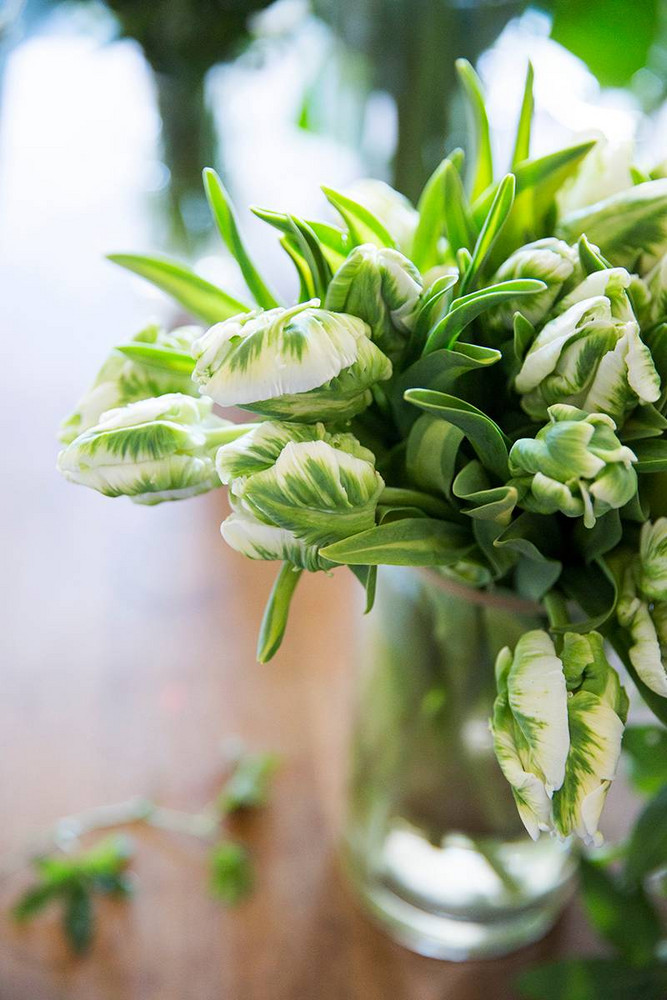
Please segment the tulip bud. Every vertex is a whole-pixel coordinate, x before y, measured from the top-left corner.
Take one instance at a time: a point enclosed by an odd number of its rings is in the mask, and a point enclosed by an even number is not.
[[[660,518],[653,523],[648,522],[642,526],[639,554],[630,561],[623,571],[617,610],[618,622],[628,631],[630,639],[629,657],[641,680],[657,694],[667,698],[667,518]]]
[[[553,795],[553,814],[556,831],[562,836],[576,835],[588,844],[599,843],[598,824],[606,796],[617,769],[628,706],[628,699],[616,672],[606,659],[602,638],[596,631],[584,635],[566,634],[562,656],[564,672],[568,690],[567,711],[570,743],[563,784]]]
[[[495,703],[492,724],[495,751],[501,768],[511,786],[520,816],[530,836],[536,840],[540,832],[552,829],[551,800],[553,793],[563,784],[569,745],[566,684],[562,666],[551,639],[545,631],[536,630],[525,633],[519,640],[513,654],[507,646],[499,653],[496,663],[496,673],[499,693]]]
[[[96,425],[83,432],[58,455],[58,468],[68,480],[91,487],[108,496],[128,495],[136,502],[147,504],[186,498],[216,488],[220,482],[215,470],[214,455],[222,443],[246,431],[211,414],[212,400],[206,398],[194,399],[182,394],[166,394],[156,398],[142,400],[105,412]]]
[[[605,414],[590,414],[571,406],[557,404],[548,408],[549,423],[539,430],[535,438],[521,438],[512,446],[509,456],[510,472],[519,491],[521,507],[538,513],[551,514],[559,511],[569,517],[583,517],[585,527],[592,528],[598,518],[611,509],[622,507],[636,494],[637,477],[632,465],[637,459],[629,447],[622,445],[615,433],[615,423]]]
[[[349,453],[322,440],[310,441],[291,441],[285,445],[271,467],[234,481],[234,495],[238,498],[239,507],[263,523],[291,531],[304,544],[322,547],[374,526],[377,502],[384,485],[372,462]]]
[[[318,308],[315,300],[289,309],[279,308],[242,314],[213,326],[194,343],[192,350],[196,363],[193,377],[202,390],[223,406],[237,405],[277,419],[311,422],[319,419],[345,421],[365,409],[372,401],[371,386],[390,377],[392,370],[391,361],[370,341],[370,328],[359,318]]]
[[[542,324],[566,283],[570,281],[579,264],[577,251],[564,242],[554,238],[545,238],[518,248],[500,267],[490,283],[494,284],[509,280],[531,278],[543,281],[547,286],[546,290],[530,295],[525,295],[501,304],[486,314],[485,324],[489,330],[511,330],[514,313],[518,311],[535,326]]]
[[[344,194],[363,206],[381,222],[402,251],[409,255],[419,218],[419,214],[407,198],[385,182],[369,178],[365,178],[355,181],[345,189]]]
[[[552,403],[569,403],[589,412],[606,413],[620,424],[637,404],[657,401],[660,394],[660,380],[650,352],[641,339],[636,321],[617,318],[614,313],[627,309],[622,288],[624,279],[616,272],[609,272],[611,278],[596,279],[596,273],[604,276],[608,272],[597,272],[589,279],[612,282],[613,298],[598,294],[575,302],[545,325],[530,348],[515,381],[516,390],[523,396],[522,407],[535,420],[543,419]]]
[[[492,723],[495,750],[500,765],[511,786],[521,819],[534,840],[541,831],[554,831],[565,837],[574,833],[588,843],[599,840],[597,826],[607,792],[616,772],[628,702],[615,671],[605,659],[602,637],[593,632],[586,635],[566,633],[560,657],[547,633],[539,630],[522,635],[513,654],[507,647],[500,652],[496,664],[498,691]]]
[[[626,267],[630,270],[638,270],[641,275],[667,251],[667,179],[658,179],[636,185],[567,215],[561,219],[557,227],[557,234],[571,244],[584,233],[589,241],[599,246],[603,255],[615,265]]]
[[[99,371],[91,387],[80,400],[75,410],[61,425],[60,438],[63,444],[68,444],[86,429],[95,425],[105,411],[136,401],[175,392],[197,396],[198,392],[190,374],[164,370],[127,357],[117,350],[113,350]],[[154,324],[134,336],[132,343],[147,343],[166,349],[189,354],[193,340],[203,332],[198,326],[186,326],[167,332]]]
[[[292,531],[262,522],[240,506],[230,497],[234,510],[222,523],[220,528],[223,539],[234,550],[251,559],[288,561],[297,568],[313,571],[327,568],[332,565],[319,557],[317,546],[307,545],[298,539]]]
[[[409,335],[415,323],[422,289],[422,280],[418,270],[403,254],[396,250],[376,247],[372,244],[365,244],[354,249],[333,277],[328,288],[325,303],[326,308],[335,312],[351,314],[365,321],[371,329],[371,339],[391,360],[397,360],[403,355]]]

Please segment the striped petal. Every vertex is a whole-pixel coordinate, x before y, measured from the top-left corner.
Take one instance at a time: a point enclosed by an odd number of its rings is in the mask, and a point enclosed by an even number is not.
[[[640,578],[639,583],[642,594],[649,600],[667,601],[667,518],[661,517],[652,523],[648,522],[642,526],[640,541]]]
[[[348,419],[368,405],[371,399],[369,389],[374,383],[391,376],[391,363],[370,340],[368,327],[360,318],[316,308],[316,300],[290,309],[278,309],[241,315],[214,326],[193,344],[193,355],[196,360],[194,378],[201,388],[223,406],[241,405],[272,417],[311,421],[319,419]]]
[[[307,544],[323,546],[374,526],[377,501],[384,484],[371,463],[335,448],[323,441],[288,443],[273,466],[244,480],[238,494],[244,508],[263,521],[289,530]]]
[[[517,250],[503,263],[490,283],[494,284],[509,280],[530,278],[543,281],[547,286],[544,291],[511,299],[492,310],[484,317],[484,324],[491,330],[511,330],[514,314],[517,310],[536,327],[543,323],[566,282],[572,277],[578,264],[578,252],[563,241],[549,237],[526,245]]]
[[[239,509],[228,516],[221,524],[221,534],[226,543],[232,548],[251,559],[287,561],[300,568],[312,571],[325,568],[325,561],[319,558],[317,547],[304,544],[291,531],[261,522],[245,510]]]

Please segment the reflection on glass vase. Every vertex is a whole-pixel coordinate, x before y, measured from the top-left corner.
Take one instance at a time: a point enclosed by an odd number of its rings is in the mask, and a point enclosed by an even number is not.
[[[546,836],[533,843],[522,828],[509,788],[495,759],[488,722],[495,694],[494,661],[499,648],[513,644],[527,629],[544,626],[539,609],[504,591],[490,595],[444,579],[436,570],[380,568],[376,606],[366,621],[357,719],[353,738],[348,811],[344,847],[350,877],[368,909],[397,941],[422,954],[454,960],[489,957],[507,953],[542,936],[552,925],[573,890],[575,864],[567,846]]]

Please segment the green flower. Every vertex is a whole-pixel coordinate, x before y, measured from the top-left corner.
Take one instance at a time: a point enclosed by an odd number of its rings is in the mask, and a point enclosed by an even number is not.
[[[327,309],[359,317],[369,325],[373,342],[392,360],[399,359],[404,352],[409,335],[414,325],[422,291],[422,280],[418,270],[403,254],[396,250],[376,247],[372,244],[365,244],[354,249],[333,277],[328,288],[325,303]]]
[[[517,643],[514,653],[506,646],[499,654],[496,663],[498,694],[494,707],[492,726],[495,752],[501,768],[511,786],[520,816],[530,836],[536,840],[540,832],[552,829],[551,800],[555,790],[561,787],[564,780],[569,744],[566,683],[562,664],[546,631],[536,630],[524,634]]]
[[[616,772],[628,702],[616,673],[605,658],[602,637],[595,632],[584,635],[566,633],[560,657],[548,633],[538,630],[526,633],[517,644],[513,654],[507,647],[500,652],[496,665],[498,692],[492,722],[495,751],[500,765],[511,786],[521,819],[534,840],[541,831],[554,831],[564,837],[575,834],[588,843],[599,841],[598,824],[605,797]]]
[[[648,522],[642,526],[639,554],[632,559],[623,571],[617,610],[618,622],[628,631],[630,639],[629,657],[641,680],[657,694],[667,698],[667,518],[662,517],[653,523]]]
[[[606,659],[602,638],[598,633],[592,632],[585,635],[566,633],[562,657],[568,692],[567,708],[570,743],[564,781],[553,797],[553,818],[556,831],[562,836],[576,835],[588,844],[601,842],[598,823],[611,782],[615,776],[620,755],[622,739],[628,708],[628,699],[616,672]]]
[[[622,507],[636,494],[637,477],[632,465],[636,460],[635,454],[616,437],[614,421],[605,414],[597,413],[590,414],[571,406],[556,404],[548,408],[549,423],[540,429],[535,438],[521,438],[512,446],[509,456],[510,474],[514,477],[513,483],[519,489],[521,506],[541,514],[552,514],[559,511],[569,517],[583,517],[585,526],[591,529],[598,517],[612,509]]]
[[[559,308],[564,309],[541,329],[527,354],[515,382],[515,388],[522,397],[522,406],[532,418],[538,420],[545,417],[549,406],[554,403],[568,403],[590,412],[607,413],[619,424],[637,404],[657,401],[660,394],[660,380],[649,350],[642,340],[625,291],[630,283],[630,275],[622,269],[596,272],[589,276],[563,300]]]
[[[667,251],[667,179],[659,179],[639,184],[565,216],[558,224],[557,234],[572,244],[580,235],[585,234],[589,241],[599,246],[604,256],[614,264],[643,272]]]
[[[277,419],[311,422],[319,419],[345,421],[365,409],[372,400],[371,387],[379,381],[389,378],[392,370],[391,361],[370,341],[370,328],[359,318],[318,308],[316,300],[288,309],[279,308],[242,314],[213,326],[194,343],[192,350],[196,363],[193,377],[202,390],[223,406],[238,405]]]
[[[344,194],[363,206],[382,223],[401,250],[409,256],[420,215],[407,198],[385,182],[370,178],[363,178],[354,182],[345,189]]]
[[[74,412],[62,422],[59,436],[63,444],[67,444],[85,430],[95,425],[105,411],[139,400],[174,392],[199,395],[189,373],[170,372],[126,357],[119,350],[113,350],[99,371],[91,387],[80,400]],[[193,340],[203,332],[198,326],[185,326],[168,332],[155,325],[150,325],[132,338],[132,343],[144,343],[179,352],[189,353]]]
[[[530,296],[521,296],[503,303],[485,315],[485,324],[489,330],[511,330],[515,312],[520,311],[535,327],[543,323],[564,287],[571,279],[579,265],[578,252],[566,243],[555,238],[545,238],[526,245],[517,250],[503,263],[490,283],[494,284],[509,280],[531,278],[543,281],[548,286],[545,290]]]
[[[212,415],[212,400],[206,398],[196,399],[174,393],[125,405],[105,412],[98,423],[81,434],[58,455],[58,468],[68,480],[97,490],[107,496],[127,495],[136,502],[150,504],[186,498],[218,487],[220,482],[215,470],[215,453],[222,443],[244,433],[246,429]]]
[[[321,423],[314,426],[267,422],[257,426],[244,438],[219,448],[216,467],[221,480],[230,484],[234,512],[222,525],[223,538],[234,548],[253,558],[268,559],[287,559],[299,567],[311,570],[328,568],[331,564],[317,555],[319,548],[374,526],[377,500],[385,484],[374,468],[374,456],[350,434],[329,434]]]

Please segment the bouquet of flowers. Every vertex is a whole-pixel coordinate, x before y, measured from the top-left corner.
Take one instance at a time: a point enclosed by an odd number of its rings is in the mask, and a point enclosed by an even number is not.
[[[544,605],[551,629],[530,631],[496,659],[498,691],[492,722],[496,753],[527,830],[597,840],[598,819],[620,756],[628,699],[607,652],[612,645],[648,706],[667,722],[667,434],[667,179],[659,171],[618,174],[606,148],[587,141],[531,160],[532,68],[528,73],[510,171],[499,180],[494,176],[489,126],[479,81],[468,63],[457,66],[471,116],[471,156],[457,149],[442,160],[415,206],[382,182],[361,181],[345,192],[323,189],[340,222],[306,220],[277,211],[252,210],[280,233],[280,242],[296,267],[300,292],[297,304],[279,302],[260,275],[244,246],[228,195],[214,171],[205,171],[205,189],[222,238],[237,260],[253,303],[242,302],[173,260],[116,254],[111,259],[164,289],[206,326],[165,331],[152,326],[115,348],[63,429],[59,469],[69,480],[144,504],[187,498],[226,485],[232,510],[220,528],[227,544],[251,558],[281,562],[262,625],[257,657],[266,662],[280,646],[292,596],[302,574],[347,565],[365,588],[370,608],[379,564],[420,566],[475,588],[504,588]],[[214,413],[214,404],[250,410],[255,422],[234,423]]]

